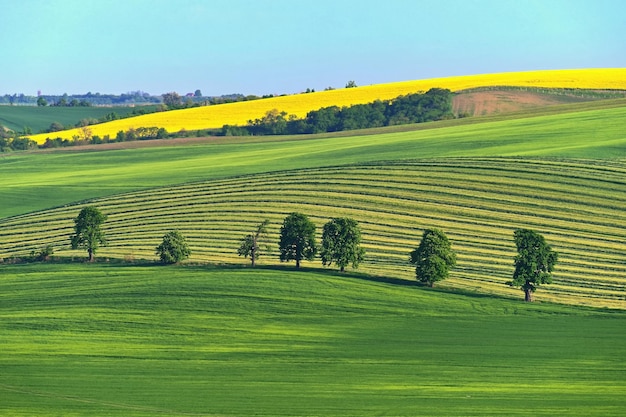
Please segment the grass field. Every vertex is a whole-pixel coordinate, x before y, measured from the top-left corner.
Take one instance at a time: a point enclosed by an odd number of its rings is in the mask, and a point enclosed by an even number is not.
[[[372,102],[376,100],[390,100],[401,95],[426,91],[432,88],[445,88],[456,91],[478,87],[503,86],[588,89],[615,89],[626,90],[626,68],[608,69],[563,70],[519,72],[439,78],[382,84],[304,94],[289,95],[265,99],[157,113],[107,123],[91,127],[92,133],[101,137],[108,135],[113,138],[121,130],[126,131],[131,128],[148,127],[163,127],[170,132],[176,132],[184,129],[189,131],[212,128],[220,128],[224,125],[244,125],[250,120],[261,118],[270,110],[277,109],[302,118],[310,111],[329,106],[346,106]],[[81,133],[75,129],[62,132],[55,132],[54,136],[69,139]],[[36,142],[43,143],[50,134],[31,136]]]
[[[48,129],[52,123],[57,122],[65,126],[72,127],[78,123],[81,119],[99,119],[113,112],[121,116],[125,116],[138,108],[127,106],[105,107],[52,107],[48,106],[44,107],[24,106],[0,106],[0,124],[18,132],[22,132],[25,127],[29,127],[34,134]],[[45,135],[50,136],[54,134],[49,133]],[[145,106],[148,108],[155,106]]]
[[[275,269],[60,264],[3,266],[0,284],[0,414],[8,416],[55,415],[155,416],[278,416],[341,416],[388,415],[399,416],[502,415],[533,416],[621,416],[626,408],[625,313],[446,293],[390,280],[378,281],[359,276]]]

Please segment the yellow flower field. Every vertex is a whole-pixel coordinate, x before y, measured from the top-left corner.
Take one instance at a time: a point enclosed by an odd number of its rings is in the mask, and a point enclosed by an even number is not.
[[[184,129],[188,131],[221,127],[226,124],[235,125],[245,125],[249,119],[261,118],[268,111],[275,109],[303,117],[310,111],[329,106],[346,106],[371,102],[377,100],[389,100],[401,95],[419,92],[424,92],[431,88],[445,88],[454,91],[480,87],[499,86],[594,89],[613,89],[626,90],[626,68],[608,69],[556,70],[503,73],[437,78],[381,84],[303,94],[299,94],[258,100],[192,108],[151,114],[89,126],[92,135],[115,137],[118,131],[142,127],[163,127],[169,132],[176,132]],[[47,137],[60,137],[70,139],[81,134],[80,128],[66,131],[34,135],[30,138],[39,143],[44,143]]]

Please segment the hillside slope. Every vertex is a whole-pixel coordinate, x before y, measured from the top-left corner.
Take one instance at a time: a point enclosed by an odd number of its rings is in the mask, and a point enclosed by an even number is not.
[[[84,119],[99,119],[111,113],[115,113],[119,116],[123,117],[139,109],[138,108],[127,106],[103,107],[56,107],[12,106],[2,105],[0,108],[0,124],[8,128],[17,132],[23,131],[25,127],[30,128],[33,133],[44,131],[49,128],[52,123],[56,122],[69,127],[73,127],[79,122]],[[154,108],[154,106],[146,106],[146,108]]]
[[[248,120],[259,118],[272,109],[277,109],[303,118],[309,111],[330,106],[343,106],[392,99],[401,95],[423,91],[433,88],[445,88],[455,91],[488,86],[521,86],[555,88],[604,89],[626,89],[626,68],[614,69],[560,70],[489,74],[430,79],[382,84],[304,94],[284,96],[252,101],[171,111],[147,115],[91,126],[90,130],[93,135],[115,137],[118,131],[142,127],[162,127],[171,132],[175,132],[184,129],[189,131],[212,128],[221,128],[224,124],[237,125],[247,124]],[[60,137],[68,139],[82,134],[78,128],[53,134],[32,135],[32,139],[39,143],[44,143],[47,137]]]
[[[493,87],[484,89],[472,89],[459,92],[453,97],[452,110],[454,114],[466,116],[483,116],[493,114],[503,114],[571,103],[582,103],[590,101],[612,98],[626,97],[626,91],[616,91],[570,90],[550,89],[552,90],[526,88],[522,89]]]
[[[42,152],[6,154],[0,157],[0,199],[9,203],[0,206],[0,218],[21,214],[91,198],[159,186],[273,171],[388,160],[468,156],[539,156],[585,158],[626,158],[626,100],[617,100],[609,107],[598,106],[601,102],[574,106],[577,111],[511,119],[511,117],[460,119],[453,123],[439,122],[415,125],[419,130],[351,136],[321,136],[271,137],[236,139],[232,138],[194,143],[171,141],[152,141],[157,147],[103,151],[76,152],[73,148],[52,153]]]
[[[483,416],[623,416],[626,404],[624,313],[454,294],[388,281],[311,271],[242,268],[131,266],[107,264],[0,265],[0,333],[2,337],[0,384],[0,413],[4,416],[105,416],[114,417],[255,416]]]
[[[325,221],[337,216],[350,216],[361,224],[366,255],[361,271],[384,276],[413,279],[413,269],[408,263],[408,254],[418,243],[424,229],[437,226],[448,234],[458,255],[458,264],[446,285],[497,294],[519,295],[519,291],[504,286],[512,274],[512,261],[515,251],[512,236],[515,228],[530,228],[541,232],[560,254],[554,285],[539,289],[537,299],[626,309],[626,207],[626,163],[585,160],[560,160],[493,158],[447,159],[376,163],[280,172],[204,182],[131,193],[0,221],[0,256],[22,256],[51,244],[58,255],[83,257],[84,253],[70,250],[69,240],[74,218],[85,204],[97,205],[109,217],[104,227],[110,246],[101,250],[100,257],[155,259],[154,249],[167,231],[178,229],[189,239],[193,261],[246,264],[236,253],[240,240],[265,219],[270,219],[269,251],[259,262],[275,266],[278,262],[277,245],[279,228],[286,214],[296,211],[310,215],[320,230]]]

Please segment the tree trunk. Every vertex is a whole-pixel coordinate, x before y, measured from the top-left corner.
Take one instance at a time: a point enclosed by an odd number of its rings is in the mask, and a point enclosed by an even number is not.
[[[296,259],[296,268],[299,269],[300,267],[300,259]]]
[[[340,272],[343,272],[341,273],[345,272],[345,266],[341,266],[340,268]]]
[[[531,302],[533,301],[532,297],[532,293],[531,289],[525,289],[525,301],[527,302]]]
[[[89,261],[90,262],[94,262],[95,258],[94,259],[94,254],[92,249],[88,249]]]
[[[256,248],[253,248],[251,252],[251,263],[252,267],[255,267],[256,255]]]

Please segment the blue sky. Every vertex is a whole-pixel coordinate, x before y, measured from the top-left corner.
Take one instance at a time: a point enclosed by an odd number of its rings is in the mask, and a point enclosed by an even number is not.
[[[0,0],[2,23],[0,34],[0,93],[48,94],[119,93],[140,90],[156,95],[175,90],[182,94],[200,89],[204,95],[294,93],[311,88],[342,87],[351,79],[359,85],[457,75],[543,69],[626,67],[626,1],[622,0],[373,0]]]

